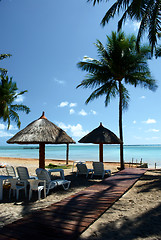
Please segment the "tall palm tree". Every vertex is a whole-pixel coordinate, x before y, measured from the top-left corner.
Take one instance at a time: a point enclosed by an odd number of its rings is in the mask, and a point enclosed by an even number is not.
[[[8,126],[8,130],[10,125],[11,120],[15,121],[18,127],[20,128],[20,124],[21,124],[18,113],[16,112],[21,111],[26,112],[27,115],[30,111],[30,110],[27,106],[20,104],[15,104],[14,102],[17,98],[19,95],[23,95],[26,91],[16,92],[18,91],[17,84],[14,82],[12,82],[12,78],[8,79],[10,78],[4,73],[0,76],[1,80],[0,85],[0,117],[5,123],[7,120]]]
[[[115,14],[119,14],[123,9],[123,13],[121,18],[118,23],[118,30],[120,30],[122,26],[122,23],[126,21],[129,18],[133,20],[134,19],[138,21],[140,21],[140,26],[138,32],[136,45],[139,50],[139,46],[140,40],[143,35],[147,30],[148,32],[148,36],[149,42],[151,46],[151,50],[152,54],[155,47],[157,43],[157,39],[158,39],[161,32],[161,1],[159,0],[118,0],[114,2],[114,3],[106,13],[101,22],[101,24],[104,26],[107,22],[108,24],[109,20],[115,16]],[[93,6],[94,5],[104,0],[86,0],[89,2],[93,2]],[[106,2],[110,0],[105,0]]]
[[[0,60],[2,60],[13,55],[9,54],[0,54]],[[7,69],[1,68],[0,67],[0,71],[2,74],[7,72]]]
[[[86,104],[95,99],[101,96],[105,95],[105,107],[109,104],[112,98],[119,96],[119,128],[120,138],[123,142],[122,117],[122,110],[127,108],[129,100],[129,94],[125,84],[129,84],[135,87],[139,85],[144,88],[148,88],[153,91],[156,90],[157,86],[155,81],[156,80],[152,79],[150,71],[147,64],[147,59],[149,51],[149,48],[145,47],[140,47],[140,54],[136,50],[136,41],[135,36],[126,37],[123,32],[115,33],[117,32],[112,32],[112,34],[109,38],[107,35],[107,42],[105,46],[98,40],[97,40],[96,44],[99,60],[87,57],[82,61],[77,64],[80,69],[88,73],[85,78],[77,87],[81,87],[95,89],[86,101]],[[120,157],[121,169],[124,169],[123,150],[123,144],[120,144]]]

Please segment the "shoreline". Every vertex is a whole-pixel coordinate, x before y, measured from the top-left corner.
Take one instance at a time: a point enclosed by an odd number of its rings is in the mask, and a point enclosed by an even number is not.
[[[0,164],[1,162],[1,161],[6,160],[11,161],[15,160],[16,161],[30,161],[28,162],[32,161],[36,161],[39,162],[39,159],[37,158],[30,158],[14,157],[0,157]],[[56,162],[61,164],[62,163],[66,163],[66,160],[62,159],[45,159],[45,162],[49,163],[52,162]],[[113,161],[115,162],[111,161],[111,162],[109,161],[107,162],[103,162],[104,164],[108,163],[109,164],[117,165],[121,163],[118,160],[117,162]],[[74,161],[80,161],[80,162],[84,160],[68,160],[69,165],[70,164],[73,164]],[[85,162],[89,164],[93,162],[94,161],[90,161],[88,160]],[[124,164],[128,164],[130,163],[126,163]],[[95,160],[94,162],[96,162]]]

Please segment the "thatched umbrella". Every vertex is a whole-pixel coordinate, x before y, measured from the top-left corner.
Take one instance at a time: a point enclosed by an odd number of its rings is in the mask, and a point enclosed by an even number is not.
[[[48,120],[44,115],[44,111],[42,115],[38,120],[36,120],[31,123],[26,127],[13,136],[12,138],[7,141],[7,143],[11,143],[11,144],[15,143],[20,144],[39,144],[39,167],[41,168],[45,168],[45,144],[67,144],[67,158],[66,163],[68,163],[68,149],[69,143],[75,143],[75,142],[72,138],[67,135],[67,133]]]
[[[103,144],[121,144],[122,142],[115,134],[108,129],[102,126],[102,123],[100,123],[100,126],[89,133],[82,138],[77,142],[82,143],[90,143],[99,144],[99,161],[102,162],[103,162]]]

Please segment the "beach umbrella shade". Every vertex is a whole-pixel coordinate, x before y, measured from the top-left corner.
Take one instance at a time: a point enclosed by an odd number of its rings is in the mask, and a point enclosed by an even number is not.
[[[103,126],[101,122],[100,125],[100,126],[89,133],[82,138],[77,142],[82,143],[90,143],[99,144],[99,161],[102,162],[103,162],[103,144],[121,144],[122,142],[115,134],[108,129],[104,127]]]
[[[67,133],[57,126],[51,122],[45,117],[44,112],[43,112],[42,116],[37,120],[34,121],[20,131],[7,141],[7,143],[12,144],[16,143],[17,144],[39,144],[39,167],[41,168],[45,168],[45,144],[67,144],[67,154],[69,150],[69,143],[75,143],[75,142],[71,137],[67,135]],[[68,155],[66,159],[66,160],[68,164]]]

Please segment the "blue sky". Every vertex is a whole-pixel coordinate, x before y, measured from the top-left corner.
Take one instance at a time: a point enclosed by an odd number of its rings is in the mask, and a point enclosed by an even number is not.
[[[106,11],[109,5],[106,3],[102,3],[94,7],[85,0],[61,0],[57,1],[49,0],[2,0],[0,3],[0,26],[1,30],[0,47],[1,53],[8,53],[13,54],[11,58],[1,61],[1,67],[8,68],[8,75],[13,77],[17,84],[19,90],[29,90],[22,98],[18,99],[19,102],[29,106],[31,110],[30,114],[20,113],[21,129],[40,117],[43,111],[48,119],[63,129],[76,141],[93,129],[99,126],[100,121],[106,127],[119,136],[118,121],[118,98],[112,100],[109,106],[105,108],[104,103],[104,97],[85,105],[85,101],[91,92],[91,89],[76,89],[76,86],[83,80],[85,73],[78,69],[76,64],[86,56],[97,58],[97,53],[94,44],[98,38],[104,45],[106,41],[106,36],[117,30],[116,18],[103,28],[100,26],[100,22]],[[156,79],[159,86],[155,93],[141,88],[128,87],[131,99],[128,110],[123,115],[124,144],[161,144],[161,112],[159,108],[161,97],[160,76],[161,70],[160,59],[153,59],[149,64],[153,77]],[[10,130],[7,130],[6,124],[0,121],[0,145],[4,145],[9,138],[19,131],[13,121]],[[124,27],[125,34],[137,33],[138,23],[128,21]]]

